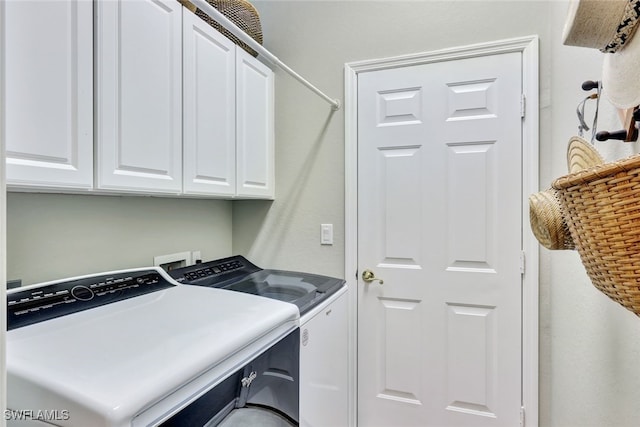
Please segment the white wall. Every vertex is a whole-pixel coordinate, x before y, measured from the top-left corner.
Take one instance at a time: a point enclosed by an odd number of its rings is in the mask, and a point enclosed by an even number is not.
[[[575,252],[551,252],[541,249],[541,305],[540,322],[542,378],[540,382],[544,405],[541,419],[547,426],[637,426],[640,422],[640,387],[640,363],[640,319],[607,298],[592,286]],[[547,185],[566,170],[564,159],[567,138],[576,132],[577,124],[575,109],[578,102],[586,94],[579,87],[584,80],[597,80],[601,78],[602,54],[595,50],[561,45],[561,34],[566,8],[565,3],[553,3],[551,9],[551,57],[549,102],[544,111],[545,119],[551,126],[550,139],[541,140],[541,186]],[[637,152],[639,145],[610,141],[595,144],[606,159],[613,160]],[[605,101],[601,105],[599,130],[617,130],[621,127],[613,107]]]
[[[577,131],[576,106],[586,94],[579,87],[584,80],[600,78],[601,55],[596,51],[561,45],[561,34],[567,4],[561,1],[292,1],[253,0],[261,15],[266,47],[332,97],[343,98],[343,64],[359,60],[386,57],[535,34],[540,36],[540,186],[546,189],[554,178],[565,173],[565,142]],[[632,427],[640,423],[640,363],[640,319],[607,299],[590,284],[576,252],[551,252],[541,248],[540,301],[540,425],[547,427]],[[274,202],[235,202],[233,210],[233,251],[248,255],[259,264],[275,267],[301,269],[342,276],[344,269],[344,118],[342,110],[332,114],[329,106],[282,72],[276,72],[276,165],[277,194]],[[610,160],[625,155],[634,149],[633,145],[611,142],[597,145]],[[335,245],[328,247],[319,245],[319,225],[333,222],[336,234]],[[603,106],[600,129],[616,130],[619,125],[613,111]]]
[[[147,197],[9,193],[7,197],[7,279],[22,279],[23,285],[96,272],[153,265],[153,256],[187,251],[200,250],[205,260],[231,255],[232,202],[226,201]]]
[[[254,4],[260,12],[266,46],[284,61],[332,97],[343,98],[343,67],[346,62],[419,52],[498,39],[544,33],[549,30],[546,20],[548,5],[543,2],[359,1],[292,1],[254,0]],[[283,268],[294,268],[341,276],[344,270],[344,121],[343,110],[333,113],[327,104],[282,72],[276,72],[276,201],[271,204],[262,202],[243,202],[234,204],[234,252],[246,253],[259,264]],[[320,223],[334,223],[335,243],[330,247],[319,245]]]

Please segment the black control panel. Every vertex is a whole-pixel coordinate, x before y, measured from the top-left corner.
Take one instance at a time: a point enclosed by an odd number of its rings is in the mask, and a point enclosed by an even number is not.
[[[228,282],[261,270],[261,269],[250,262],[240,255],[181,268],[170,271],[169,274],[177,281],[181,283],[197,284],[202,286],[221,287]]]
[[[7,293],[7,329],[10,330],[108,304],[168,288],[175,286],[162,277],[157,271],[151,270],[121,273],[114,275],[107,275],[95,276],[33,288],[25,290]]]

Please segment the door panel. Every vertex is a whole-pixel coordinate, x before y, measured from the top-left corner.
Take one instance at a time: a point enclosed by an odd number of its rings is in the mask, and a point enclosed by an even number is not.
[[[521,400],[521,283],[520,265],[521,241],[521,53],[504,54],[360,73],[358,82],[358,272],[370,268],[384,283],[358,281],[359,426],[511,426],[519,424]]]
[[[447,325],[447,400],[449,404],[447,410],[467,412],[475,412],[479,415],[496,417],[491,408],[495,408],[496,396],[496,369],[497,357],[495,353],[496,343],[496,320],[495,307],[483,306],[468,306],[456,304],[448,304],[447,317],[446,321]],[[469,354],[475,354],[474,358],[469,358]]]
[[[381,195],[381,208],[385,213],[381,220],[382,229],[380,235],[385,237],[382,243],[383,251],[380,255],[380,262],[391,265],[415,266],[420,250],[421,242],[418,235],[414,231],[420,224],[421,213],[420,206],[416,204],[418,197],[405,197],[405,189],[413,188],[419,182],[421,161],[421,152],[419,147],[408,147],[404,148],[387,148],[379,150],[381,176],[380,177],[380,188],[384,189]]]
[[[449,243],[449,263],[448,268],[468,268],[472,269],[485,268],[490,268],[492,255],[488,252],[495,232],[490,219],[496,216],[490,210],[496,192],[491,190],[491,184],[495,179],[495,169],[491,166],[496,162],[493,158],[492,144],[451,145],[447,156],[449,190],[447,194],[447,203],[450,214],[447,239]]]

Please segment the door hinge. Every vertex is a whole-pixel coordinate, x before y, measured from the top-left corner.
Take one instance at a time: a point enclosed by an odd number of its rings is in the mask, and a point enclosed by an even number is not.
[[[526,97],[524,93],[522,94],[521,95],[521,100],[520,104],[521,109],[520,114],[521,114],[521,118],[524,118],[526,113]]]
[[[524,251],[521,251],[520,256],[520,272],[523,276],[525,274],[526,268],[526,256]]]
[[[520,427],[525,427],[525,409],[523,405],[520,409]]]

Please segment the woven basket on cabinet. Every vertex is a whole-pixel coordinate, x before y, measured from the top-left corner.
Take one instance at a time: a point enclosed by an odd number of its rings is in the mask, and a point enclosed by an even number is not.
[[[205,0],[257,42],[263,45],[263,35],[259,16],[258,12],[250,2],[245,0]],[[201,10],[187,0],[179,0],[182,4],[214,28],[255,57],[259,54],[247,45]]]
[[[640,317],[640,154],[618,161],[604,164],[558,178],[552,185],[560,198],[571,236],[580,255],[583,264],[594,286],[606,295]]]

